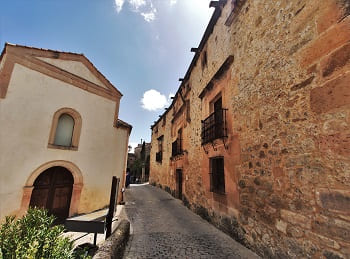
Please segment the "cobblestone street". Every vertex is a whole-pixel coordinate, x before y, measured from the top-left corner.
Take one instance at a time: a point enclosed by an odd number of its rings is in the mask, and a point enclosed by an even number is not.
[[[155,187],[148,185],[141,186],[133,186],[126,191],[126,212],[131,224],[131,231],[130,240],[125,250],[124,258],[205,258],[258,258],[256,255],[217,229],[182,205],[181,201],[174,198],[164,191]]]

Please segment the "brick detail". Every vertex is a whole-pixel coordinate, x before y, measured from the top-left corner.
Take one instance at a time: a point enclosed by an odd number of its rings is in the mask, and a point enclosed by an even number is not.
[[[350,214],[350,191],[338,190],[319,189],[316,193],[318,205],[323,208],[341,213],[343,213]],[[348,145],[349,147],[349,142]]]
[[[311,90],[310,96],[311,108],[312,111],[318,113],[324,113],[336,108],[342,107],[342,106],[350,104],[350,90],[349,86],[350,80],[350,73],[339,77],[327,83],[323,87],[319,87]]]
[[[5,98],[7,93],[7,91],[9,84],[11,76],[14,66],[14,62],[12,58],[11,57],[7,57],[3,62],[5,62],[3,67],[1,71],[0,72],[0,98]]]
[[[340,247],[339,243],[331,239],[315,233],[313,232],[308,231],[306,234],[307,237],[320,243],[325,246],[329,247],[336,250],[340,249]]]
[[[315,77],[316,76],[312,76],[302,82],[293,86],[292,88],[291,86],[291,91],[296,91],[304,88],[312,83]]]
[[[340,240],[347,242],[350,242],[350,223],[346,222],[345,221],[331,218],[327,218],[322,216],[320,216],[313,222],[312,227],[313,231],[318,233],[321,235]]]
[[[341,18],[344,14],[344,10],[340,8],[339,9],[339,4],[336,3],[336,1],[324,1],[321,5],[321,12],[316,21],[318,34],[319,33],[320,34],[325,31],[334,24],[336,24]]]
[[[281,218],[290,223],[296,225],[298,225],[306,229],[311,229],[311,220],[307,217],[300,214],[285,210],[282,209],[281,212]]]
[[[308,67],[316,61],[322,57],[328,54],[333,50],[337,48],[350,41],[350,23],[348,18],[346,20],[330,29],[315,40],[309,44],[300,52],[301,58],[301,66],[304,68]]]
[[[319,137],[319,142],[320,150],[323,152],[328,152],[329,150],[335,153],[336,154],[346,156],[350,156],[350,133],[336,133],[338,134],[324,135]]]
[[[342,69],[345,66],[350,64],[350,43],[343,46],[339,49],[337,50],[324,60],[321,62],[322,72],[323,77],[327,77],[331,75],[338,70]]]

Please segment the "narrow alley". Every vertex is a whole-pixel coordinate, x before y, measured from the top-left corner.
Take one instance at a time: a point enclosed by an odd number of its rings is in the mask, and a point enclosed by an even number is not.
[[[125,251],[124,258],[211,258],[258,258],[258,256],[217,229],[182,205],[181,201],[174,198],[166,192],[150,185],[134,185],[126,191],[126,212],[131,224],[131,232],[130,239]]]

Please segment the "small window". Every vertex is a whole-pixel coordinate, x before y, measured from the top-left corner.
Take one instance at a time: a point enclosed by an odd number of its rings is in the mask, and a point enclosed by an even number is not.
[[[163,118],[162,122],[162,126],[165,126],[166,124],[166,115],[164,115]]]
[[[164,136],[163,135],[157,139],[158,141],[158,151],[161,152],[163,151],[163,140]]]
[[[156,162],[162,163],[162,159],[163,147],[163,140],[164,136],[163,135],[161,136],[157,139],[158,141],[158,152],[156,152]]]
[[[53,117],[51,129],[49,139],[48,148],[64,149],[73,150],[78,150],[78,146],[79,142],[81,129],[82,125],[82,120],[80,114],[76,111],[70,108],[63,108],[57,111],[56,111]]]
[[[177,133],[177,138],[172,144],[172,157],[179,156],[177,155],[181,155],[183,154],[182,139],[182,129],[179,129]]]
[[[70,147],[72,144],[72,138],[74,127],[74,120],[70,115],[66,114],[62,114],[59,118],[58,122],[55,136],[54,145]]]
[[[213,157],[215,158],[210,158],[210,191],[215,193],[224,194],[225,192],[225,184],[224,165],[224,158],[222,157]]]

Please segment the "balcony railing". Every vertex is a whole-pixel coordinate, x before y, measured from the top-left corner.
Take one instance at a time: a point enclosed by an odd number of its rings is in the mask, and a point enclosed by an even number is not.
[[[178,139],[172,143],[172,157],[176,157],[175,156],[183,154],[182,145],[182,140],[180,139]]]
[[[156,162],[162,162],[162,151],[160,151],[156,153]]]
[[[201,135],[202,141],[202,145],[206,144],[220,138],[226,138],[227,136],[227,124],[226,117],[227,109],[220,109],[215,111],[204,120],[202,122],[202,130]]]

